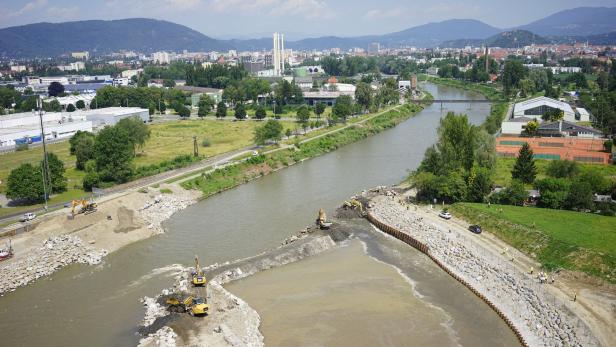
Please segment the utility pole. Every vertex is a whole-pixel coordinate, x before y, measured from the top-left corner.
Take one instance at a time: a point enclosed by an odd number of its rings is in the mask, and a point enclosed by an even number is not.
[[[197,137],[195,136],[193,136],[193,153],[194,157],[198,157],[198,152]]]
[[[43,177],[44,196],[45,204],[45,210],[49,209],[48,208],[48,195],[50,196],[52,193],[52,188],[49,170],[49,166],[47,154],[46,149],[46,144],[43,120],[42,100],[39,95],[37,98],[37,112],[39,116],[41,129],[41,135],[43,146],[43,150],[44,154],[42,171]],[[49,184],[49,193],[47,187]]]

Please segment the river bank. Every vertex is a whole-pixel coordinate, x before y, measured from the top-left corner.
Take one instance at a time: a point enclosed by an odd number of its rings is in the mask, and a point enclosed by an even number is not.
[[[508,252],[504,254],[475,241],[484,235],[471,235],[463,229],[453,227],[449,224],[424,219],[425,215],[418,213],[415,206],[409,205],[398,198],[379,196],[371,199],[371,212],[375,218],[411,236],[427,246],[431,255],[459,277],[478,291],[490,301],[508,318],[521,334],[525,342],[531,346],[594,346],[601,345],[600,341],[590,329],[586,322],[571,309],[570,299],[556,296],[544,287],[549,284],[541,284],[538,279],[528,275],[511,264],[511,257]]]
[[[48,276],[65,266],[76,263],[95,265],[100,263],[105,256],[127,245],[163,233],[162,223],[174,213],[197,201],[198,193],[185,190],[176,185],[163,185],[172,194],[161,194],[158,189],[149,188],[114,197],[99,203],[96,212],[76,215],[73,219],[69,219],[70,209],[66,208],[46,217],[29,232],[20,234],[11,239],[15,253],[14,257],[0,264],[0,295],[9,292],[43,277]]]

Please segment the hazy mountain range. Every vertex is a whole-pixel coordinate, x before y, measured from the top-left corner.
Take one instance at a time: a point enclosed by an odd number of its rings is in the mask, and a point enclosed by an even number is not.
[[[0,29],[0,56],[17,57],[37,57],[58,56],[73,51],[87,50],[95,54],[102,54],[122,50],[132,50],[148,53],[156,51],[181,51],[185,49],[190,51],[262,50],[269,50],[272,46],[271,36],[260,39],[241,39],[221,40],[212,38],[182,25],[160,20],[138,18],[109,21],[94,20],[58,23],[39,23]],[[421,47],[476,45],[486,43],[492,46],[509,47],[523,46],[532,43],[583,41],[600,44],[616,44],[616,8],[591,8],[585,7],[558,12],[545,18],[517,28],[500,29],[477,20],[456,19],[422,25],[389,34],[352,37],[340,37],[328,36],[285,41],[285,47],[295,49],[324,49],[336,47],[347,49],[354,47],[367,48],[370,43],[377,42],[384,47],[414,46]]]

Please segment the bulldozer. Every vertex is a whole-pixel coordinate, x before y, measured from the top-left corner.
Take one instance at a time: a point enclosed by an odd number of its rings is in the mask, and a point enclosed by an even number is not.
[[[167,308],[170,312],[182,313],[186,312],[193,316],[207,315],[209,311],[209,306],[202,297],[195,297],[191,295],[179,294],[175,294],[170,297],[166,300]]]
[[[71,215],[73,218],[76,214],[85,213],[85,214],[95,212],[97,208],[97,204],[93,202],[83,199],[81,200],[73,200],[71,204]]]
[[[316,225],[321,229],[328,229],[331,227],[332,223],[328,222],[327,223],[326,214],[322,208],[319,211],[318,217],[316,220]]]
[[[195,256],[195,269],[192,274],[192,282],[194,286],[201,286],[205,285],[206,281],[206,278],[200,266],[198,256]]]

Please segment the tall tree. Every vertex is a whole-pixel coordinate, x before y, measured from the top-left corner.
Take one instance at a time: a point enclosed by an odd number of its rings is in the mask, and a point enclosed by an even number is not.
[[[502,77],[501,79],[503,84],[505,95],[511,95],[514,90],[520,88],[520,83],[524,78],[526,73],[526,69],[520,61],[514,60],[507,60],[505,63]]]
[[[135,155],[137,148],[142,148],[150,137],[151,135],[151,131],[141,118],[137,116],[125,118],[118,122],[116,126],[124,129],[126,133],[130,134],[130,142],[133,148],[133,155]]]
[[[76,169],[84,171],[86,164],[89,160],[94,159],[94,153],[95,136],[79,136],[75,142],[74,147],[74,153],[76,157]],[[73,145],[70,146],[73,148]]]
[[[67,187],[67,180],[64,176],[65,171],[64,164],[54,153],[50,152],[47,155],[47,159],[49,170],[50,183],[52,190],[54,194],[66,191]],[[44,165],[43,160],[40,165]]]
[[[57,82],[53,81],[55,82],[51,82],[48,87],[48,95],[52,97],[55,97],[65,92],[65,88],[64,87],[61,83]]]
[[[332,117],[335,122],[341,121],[346,122],[347,117],[352,116],[353,112],[352,98],[347,95],[342,95],[336,98],[336,102],[332,109]]]
[[[262,125],[255,128],[254,141],[259,145],[265,145],[269,140],[278,141],[282,138],[282,132],[283,128],[282,124],[278,121],[274,120],[269,120]]]
[[[255,118],[259,120],[265,119],[267,114],[265,107],[259,105],[256,110],[255,113]]]
[[[240,103],[235,106],[234,115],[236,119],[241,120],[246,119],[247,114],[246,111],[245,106],[242,104]]]
[[[214,99],[208,95],[207,94],[203,94],[200,98],[198,105],[198,116],[200,117],[204,117],[208,115],[214,107],[215,103]]]
[[[125,128],[116,126],[103,128],[97,135],[94,148],[94,156],[96,164],[96,170],[102,181],[108,181],[125,182],[130,179],[133,173],[133,164],[132,162],[134,150],[130,135]]]
[[[41,169],[39,165],[34,166],[28,163],[26,163],[21,165],[17,168],[11,171],[7,180],[7,187],[6,196],[11,199],[18,200],[25,200],[30,202],[41,201],[44,195],[44,190]]]
[[[216,113],[216,117],[219,118],[223,118],[227,116],[227,107],[224,101],[220,101],[217,106]]]
[[[315,113],[317,117],[318,120],[320,117],[324,112],[326,108],[326,104],[319,102],[315,105]]]
[[[364,111],[368,109],[372,103],[373,97],[373,92],[371,86],[368,84],[363,82],[359,82],[356,87],[355,96],[356,102],[361,105]]]
[[[520,150],[513,169],[512,172],[512,178],[528,184],[533,183],[536,177],[537,171],[534,160],[533,156],[533,152],[528,143],[524,143]]]
[[[305,134],[308,125],[309,123],[310,115],[310,111],[308,107],[304,105],[302,105],[297,111],[297,121],[303,129]]]

